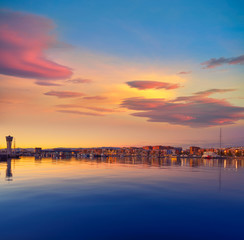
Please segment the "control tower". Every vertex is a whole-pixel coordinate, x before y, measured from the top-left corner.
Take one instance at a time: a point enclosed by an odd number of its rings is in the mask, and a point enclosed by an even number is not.
[[[9,135],[10,136],[6,136],[7,148],[7,153],[8,155],[12,154],[12,148],[11,148],[13,137]]]

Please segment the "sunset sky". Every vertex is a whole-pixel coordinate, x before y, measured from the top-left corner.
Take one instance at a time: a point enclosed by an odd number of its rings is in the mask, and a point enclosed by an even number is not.
[[[218,146],[220,126],[223,133],[223,145],[244,146],[244,2],[237,0],[207,0],[203,1],[191,0],[127,0],[121,1],[109,0],[76,0],[42,1],[12,0],[1,1],[0,20],[0,133],[0,148],[5,147],[5,136],[10,134],[16,138],[16,147],[88,147],[162,145],[187,146],[191,145],[204,146]]]

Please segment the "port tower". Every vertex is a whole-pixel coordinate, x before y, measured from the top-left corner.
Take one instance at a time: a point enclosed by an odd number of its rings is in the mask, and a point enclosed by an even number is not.
[[[12,143],[13,137],[9,135],[10,136],[6,136],[7,148],[7,153],[8,155],[12,154]]]

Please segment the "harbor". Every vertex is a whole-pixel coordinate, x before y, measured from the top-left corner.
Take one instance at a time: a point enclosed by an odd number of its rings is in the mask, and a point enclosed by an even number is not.
[[[6,136],[6,143],[7,147],[5,151],[0,153],[0,161],[7,161],[9,159],[15,158],[19,158],[20,156],[20,155],[16,153],[15,148],[15,146],[13,151],[12,146],[13,137],[9,135],[10,136]]]
[[[13,136],[9,135],[5,137],[6,141],[6,149],[1,149],[0,154],[0,161],[5,161],[8,159],[19,158],[22,156],[33,156],[37,158],[69,158],[73,157],[78,158],[107,158],[111,157],[126,158],[155,158],[162,159],[166,158],[185,159],[240,159],[244,158],[244,147],[222,147],[220,143],[220,148],[203,148],[195,146],[191,146],[188,148],[183,149],[182,147],[167,146],[159,145],[154,146],[132,147],[114,147],[80,148],[61,148],[43,149],[40,147],[26,149],[22,148],[15,148],[15,140]],[[14,144],[13,148],[11,147],[14,139]]]

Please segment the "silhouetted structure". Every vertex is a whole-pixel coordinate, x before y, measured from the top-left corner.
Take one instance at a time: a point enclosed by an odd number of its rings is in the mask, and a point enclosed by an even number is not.
[[[9,135],[10,136],[6,136],[7,148],[7,154],[10,155],[12,154],[12,143],[13,137]]]

